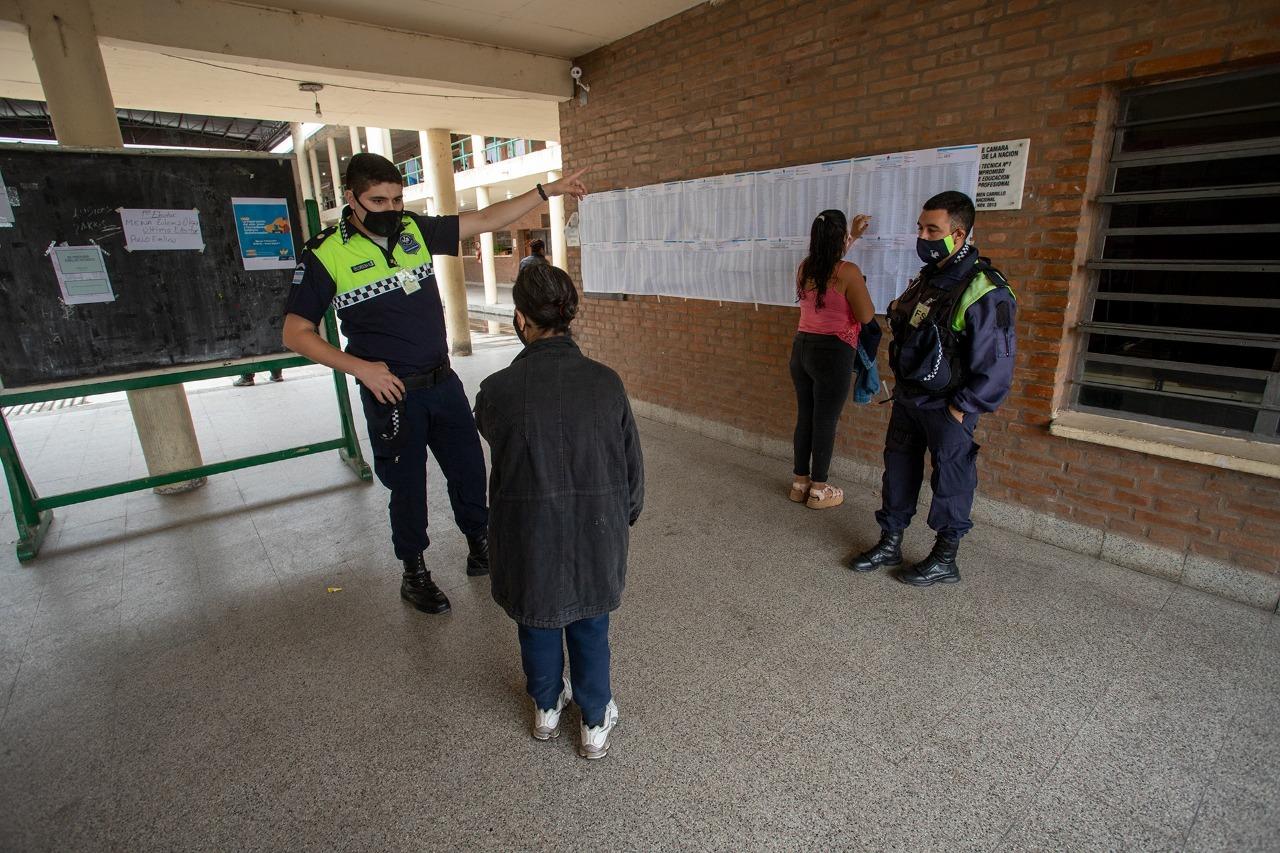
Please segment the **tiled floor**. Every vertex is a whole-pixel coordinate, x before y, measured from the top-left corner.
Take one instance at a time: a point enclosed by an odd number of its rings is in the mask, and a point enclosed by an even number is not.
[[[434,572],[453,600],[453,614],[431,618],[400,604],[381,486],[358,483],[332,453],[220,476],[199,492],[165,499],[145,492],[61,510],[41,559],[21,567],[6,545],[0,565],[0,850],[846,849],[875,850],[1278,850],[1280,839],[1280,618],[993,529],[978,529],[963,543],[963,584],[922,590],[841,569],[841,559],[873,534],[871,494],[821,514],[785,500],[788,465],[653,422],[641,423],[649,477],[646,513],[635,530],[627,594],[614,622],[615,693],[623,715],[609,759],[590,764],[575,757],[576,718],[557,743],[531,740],[514,627],[463,565],[465,542],[452,524],[439,469],[430,470]],[[192,410],[207,460],[336,436],[336,408],[327,374],[298,370],[283,384],[191,394]],[[20,417],[12,425],[37,485],[47,493],[144,473],[126,407],[117,402]],[[516,354],[510,339],[484,339],[477,355],[458,364],[468,388]],[[908,535],[910,556],[928,550],[927,530]]]

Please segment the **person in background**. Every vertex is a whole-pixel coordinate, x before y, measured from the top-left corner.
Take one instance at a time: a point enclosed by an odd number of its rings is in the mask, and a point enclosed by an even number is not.
[[[540,239],[535,239],[529,243],[530,254],[521,260],[518,270],[522,271],[530,266],[543,265],[548,265],[549,263],[545,256],[545,243]]]
[[[511,365],[482,381],[475,408],[477,426],[491,450],[489,538],[492,597],[517,624],[527,690],[533,701],[532,737],[545,741],[559,736],[562,711],[574,699],[581,710],[579,755],[590,760],[605,757],[619,714],[610,687],[609,618],[620,603],[626,572],[630,530],[641,514],[644,492],[643,460],[637,429],[623,384],[613,370],[584,356],[568,331],[578,309],[578,292],[567,273],[546,263],[521,269],[513,288],[514,326],[525,347]],[[563,679],[565,643],[569,654],[569,680]]]
[[[243,387],[255,385],[255,373],[246,373],[240,375],[233,383],[233,387]],[[270,370],[270,382],[283,382],[283,369]]]
[[[796,273],[796,292],[801,314],[790,358],[790,371],[797,397],[797,416],[794,434],[794,476],[789,499],[817,510],[837,506],[844,501],[843,490],[827,482],[838,420],[850,391],[861,325],[874,319],[874,309],[863,275],[856,265],[841,259],[869,225],[870,217],[864,214],[855,215],[851,228],[841,210],[825,210],[812,221],[809,252]]]

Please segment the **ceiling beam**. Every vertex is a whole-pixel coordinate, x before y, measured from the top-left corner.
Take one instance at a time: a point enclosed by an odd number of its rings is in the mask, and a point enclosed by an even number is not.
[[[104,44],[117,43],[226,61],[245,62],[297,72],[311,70],[321,76],[325,69],[380,81],[445,87],[483,94],[511,96],[556,102],[569,98],[569,61],[559,58],[308,13],[258,7],[230,0],[183,0],[179,2],[138,2],[134,0],[90,0],[98,34]],[[0,20],[22,23],[15,1],[0,0]]]

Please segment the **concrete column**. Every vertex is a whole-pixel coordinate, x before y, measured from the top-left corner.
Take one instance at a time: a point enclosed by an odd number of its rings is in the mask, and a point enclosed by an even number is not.
[[[367,149],[368,153],[377,154],[385,157],[389,157],[384,148],[384,136],[381,128],[371,127],[367,127],[365,130]]]
[[[19,9],[28,28],[30,45],[59,144],[121,149],[123,142],[88,0],[20,0]],[[126,392],[150,475],[158,475],[202,465],[202,459],[183,385],[177,385]],[[154,489],[159,493],[186,492],[206,484],[204,477]]]
[[[472,134],[471,138],[472,150],[473,150],[472,163],[472,168],[479,168],[486,164],[485,149],[485,136]]]
[[[358,154],[363,152],[359,128],[355,126],[349,126],[350,142],[352,150],[352,155]]]
[[[386,158],[395,162],[394,151],[390,129],[382,128],[383,148],[383,154]]]
[[[335,204],[337,208],[342,208],[342,174],[335,139],[331,136],[326,140]]]
[[[301,196],[300,208],[304,240],[312,237],[306,214],[305,199],[315,199],[314,190],[312,184],[310,166],[305,154],[305,142],[302,123],[292,122],[291,127],[296,171],[298,176]]]
[[[467,299],[461,258],[454,254],[433,258],[436,276],[445,310],[446,325],[453,355],[465,356],[473,353],[468,325]],[[456,191],[452,166],[450,132],[445,129],[432,129],[419,134],[428,186],[434,199],[438,215],[456,215],[458,211]]]
[[[565,218],[564,199],[563,195],[551,197],[549,201],[549,211],[552,258],[552,265],[568,272],[567,245],[565,230]],[[562,172],[553,170],[548,172],[546,178],[548,184],[560,179]]]
[[[21,15],[28,28],[29,41],[57,140],[64,145],[115,148],[124,146],[88,0],[18,0]]]
[[[494,238],[492,232],[485,232],[480,235],[483,276],[486,305],[497,305],[497,291],[496,272],[494,256]],[[490,203],[489,189],[480,185],[476,188],[477,202],[477,210],[482,210],[488,207]]]
[[[308,146],[308,159],[312,182],[313,197],[321,207],[322,189],[322,182],[318,162],[317,153],[314,142]]]

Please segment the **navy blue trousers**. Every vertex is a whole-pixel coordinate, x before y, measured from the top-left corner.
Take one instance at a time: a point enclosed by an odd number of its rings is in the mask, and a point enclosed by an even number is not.
[[[606,707],[611,698],[610,679],[610,651],[608,637],[609,617],[607,613],[597,617],[575,621],[562,628],[544,629],[518,625],[522,663],[527,682],[527,691],[539,709],[546,710],[553,708],[561,691],[564,665],[564,644],[568,647],[570,666],[570,680],[574,697],[588,726],[597,726],[603,724]]]
[[[381,483],[390,490],[389,511],[393,545],[397,559],[413,559],[429,547],[426,465],[429,451],[434,455],[444,474],[455,521],[465,535],[483,534],[487,529],[486,476],[484,457],[473,415],[460,379],[453,373],[449,378],[432,388],[409,391],[406,395],[401,429],[406,431],[402,439],[393,446],[382,440],[376,424],[385,423],[389,410],[366,389],[360,388],[374,459],[374,472]]]
[[[932,467],[931,482],[933,496],[927,521],[930,528],[946,539],[957,541],[972,528],[970,515],[977,484],[976,457],[980,446],[972,438],[979,418],[976,414],[965,414],[963,423],[958,423],[946,408],[924,409],[895,399],[886,437],[882,486],[882,509],[875,514],[881,529],[887,532],[900,532],[908,527],[915,512],[923,479],[924,455],[928,450]]]

